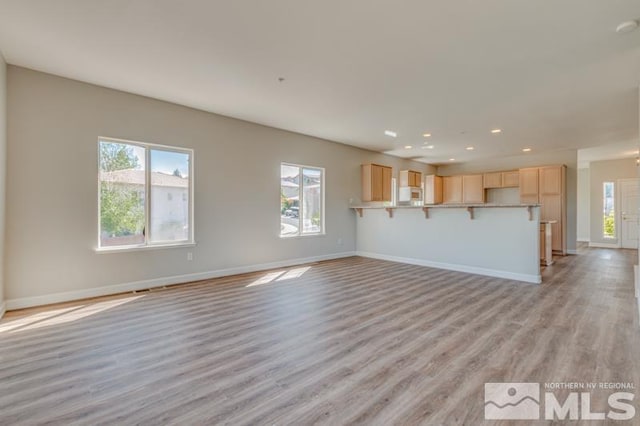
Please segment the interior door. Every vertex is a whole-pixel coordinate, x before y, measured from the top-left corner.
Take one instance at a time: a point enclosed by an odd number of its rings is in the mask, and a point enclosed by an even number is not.
[[[623,248],[627,248],[638,249],[638,225],[640,201],[640,185],[638,179],[623,179],[618,181],[621,217],[620,236],[620,243]]]

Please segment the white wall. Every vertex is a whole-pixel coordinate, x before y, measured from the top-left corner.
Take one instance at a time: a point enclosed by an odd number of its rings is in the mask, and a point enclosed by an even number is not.
[[[118,91],[57,77],[13,66],[8,66],[8,142],[6,296],[12,308],[126,289],[113,285],[143,281],[139,286],[162,283],[158,278],[200,273],[182,279],[204,277],[208,271],[236,271],[246,266],[352,253],[356,250],[356,215],[348,207],[350,198],[361,198],[360,164],[367,161],[377,161],[394,167],[395,174],[403,167],[434,173],[431,167],[319,139],[225,117]],[[195,217],[196,247],[99,254],[94,249],[97,244],[97,136],[104,136],[192,148],[195,152]],[[282,161],[324,167],[326,171],[326,236],[280,239],[280,165]],[[193,261],[187,261],[187,251],[193,252]]]
[[[581,168],[577,170],[577,241],[589,242],[590,230],[590,172],[589,168]]]
[[[5,271],[4,264],[5,255],[4,251],[5,219],[5,191],[6,169],[7,128],[6,124],[7,112],[7,82],[6,77],[7,67],[1,52],[0,53],[0,318],[4,313],[5,309],[4,284]]]
[[[446,165],[438,167],[438,173],[444,176],[465,173],[475,173],[493,171],[506,170],[549,165],[563,164],[567,166],[567,249],[571,254],[576,252],[577,229],[577,150],[560,150],[540,154],[534,153],[524,154],[510,157],[494,158],[476,161],[468,163]]]
[[[465,208],[429,208],[429,219],[425,218],[422,209],[395,209],[393,218],[389,218],[385,209],[365,209],[362,217],[357,220],[357,252],[362,255],[467,272],[531,282],[540,282],[539,250],[539,208],[534,208],[534,219],[530,221],[528,211],[524,208],[476,208],[473,221]]]
[[[628,159],[611,160],[591,162],[589,170],[590,170],[590,243],[618,245],[618,238],[603,238],[603,182],[615,182],[619,179],[634,178],[637,176],[637,168],[635,158],[626,158]],[[620,200],[616,200],[616,207]]]

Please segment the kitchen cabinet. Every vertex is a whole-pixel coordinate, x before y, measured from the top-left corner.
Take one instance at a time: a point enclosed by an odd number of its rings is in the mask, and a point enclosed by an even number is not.
[[[519,170],[519,180],[520,198],[520,202],[524,204],[537,204],[539,201],[539,190],[538,167],[534,168],[525,168]]]
[[[538,168],[539,192],[539,202],[541,205],[541,221],[551,221],[551,242],[552,250],[562,254],[566,254],[566,166],[547,166]]]
[[[494,188],[503,188],[503,172],[493,172],[491,173],[485,173],[483,177],[484,187],[485,189]]]
[[[463,202],[463,187],[462,189],[463,181],[462,176],[446,176],[442,178],[443,194],[443,204],[459,204]]]
[[[421,187],[422,173],[420,172],[409,170],[403,170],[399,172],[399,187]]]
[[[483,182],[483,174],[479,174],[475,175],[462,175],[462,203],[485,203],[485,196]]]
[[[483,174],[479,174],[475,175],[467,175],[449,176],[443,177],[443,204],[457,204],[468,203],[472,204],[479,203],[484,203],[484,199]]]
[[[508,171],[502,172],[502,187],[506,188],[515,187],[519,187],[519,172],[520,171],[517,170],[513,171]]]
[[[364,164],[361,166],[362,186],[362,202],[377,201],[391,201],[391,191],[392,171],[392,167],[376,164]]]
[[[439,204],[443,202],[443,178],[439,176],[433,175],[425,175],[424,201],[425,204]]]
[[[519,173],[517,170],[515,171],[493,172],[489,173],[484,173],[484,189],[502,188],[506,188],[519,187]]]
[[[519,169],[520,203],[540,203],[540,220],[550,222],[547,226],[551,226],[551,247],[554,252],[566,255],[566,165]]]

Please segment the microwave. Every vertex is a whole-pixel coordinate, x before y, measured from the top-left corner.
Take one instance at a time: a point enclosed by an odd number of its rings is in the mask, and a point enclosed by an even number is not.
[[[400,202],[414,202],[422,200],[422,189],[419,187],[399,187],[398,200]]]

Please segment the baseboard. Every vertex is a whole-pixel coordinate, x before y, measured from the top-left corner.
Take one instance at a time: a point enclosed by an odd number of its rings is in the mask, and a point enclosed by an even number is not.
[[[589,242],[589,247],[596,248],[612,248],[616,249],[621,247],[619,243],[605,243],[593,242]]]
[[[511,272],[464,265],[430,261],[421,259],[400,257],[369,252],[357,251],[356,255],[360,256],[409,264],[429,267],[468,273],[508,279],[538,284],[542,282],[541,275],[523,274]]]
[[[576,255],[578,254],[577,250],[573,249],[568,249],[566,250],[567,254]]]
[[[278,268],[288,267],[303,264],[355,256],[356,252],[343,252],[331,254],[266,263],[197,273],[164,277],[140,281],[124,283],[81,290],[30,297],[11,299],[6,300],[6,310],[13,310],[96,297],[104,296],[171,285],[180,284],[209,279]]]
[[[3,317],[6,311],[6,303],[4,302],[3,301],[0,305],[0,320]]]

